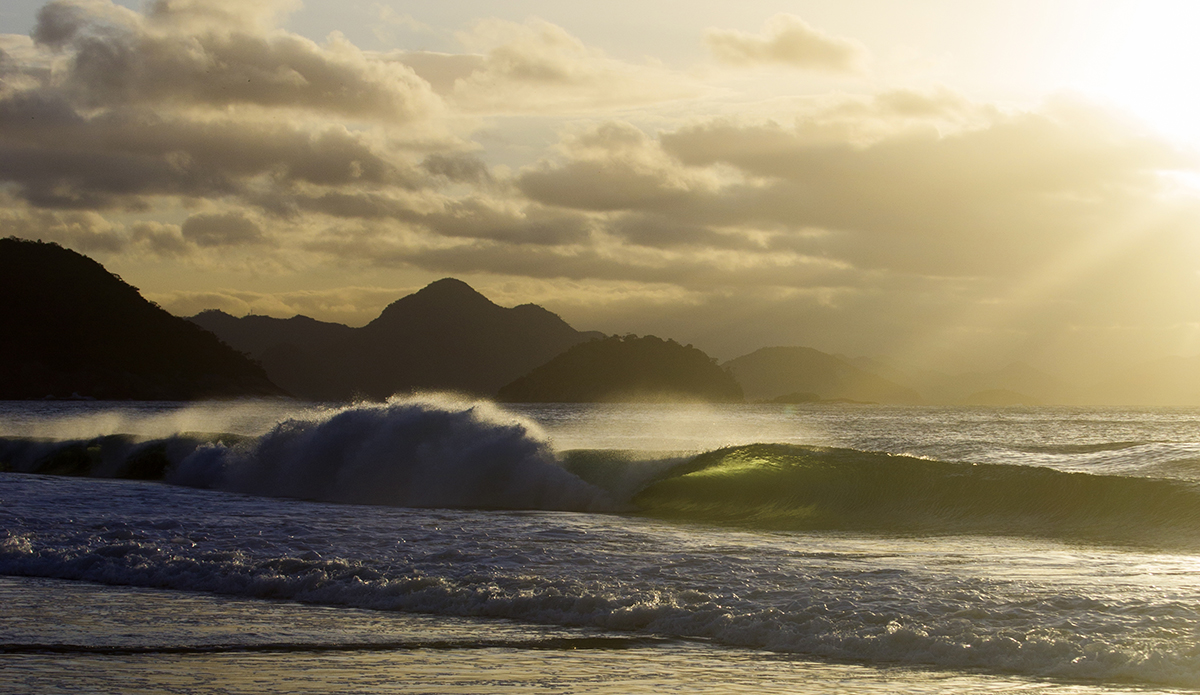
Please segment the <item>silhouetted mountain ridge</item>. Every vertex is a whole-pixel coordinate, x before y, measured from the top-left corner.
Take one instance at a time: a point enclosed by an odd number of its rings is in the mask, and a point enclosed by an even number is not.
[[[286,319],[282,319],[253,314],[238,318],[220,310],[207,310],[188,319],[217,335],[226,343],[247,354],[258,355],[280,343],[304,344],[310,347],[327,347],[346,337],[353,329],[342,324],[321,321],[300,315]]]
[[[508,402],[595,402],[674,401],[738,402],[743,400],[741,388],[729,373],[717,366],[714,360],[698,349],[649,335],[642,337],[630,335],[603,338],[576,345],[531,372],[500,389],[497,399]]]
[[[287,320],[248,316],[240,319],[208,311],[191,318],[262,361],[271,378],[298,396],[320,400],[341,400],[361,396],[381,399],[399,392],[422,390],[453,390],[491,397],[503,385],[526,373],[575,344],[603,335],[577,331],[555,314],[532,303],[509,308],[499,306],[461,280],[446,277],[390,304],[372,321],[359,329],[298,316]]]
[[[103,399],[188,399],[204,397],[250,395],[282,395],[282,391],[269,381],[261,367],[191,322],[174,316],[142,297],[138,290],[105,269],[99,262],[55,244],[9,238],[0,240],[0,360],[0,398],[15,399],[78,395]]]

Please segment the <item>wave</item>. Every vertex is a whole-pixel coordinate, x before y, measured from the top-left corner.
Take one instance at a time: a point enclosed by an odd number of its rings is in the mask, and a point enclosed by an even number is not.
[[[478,645],[520,649],[626,648],[690,640],[837,660],[1017,673],[1032,676],[1200,687],[1200,668],[1187,638],[1195,624],[1195,605],[1186,594],[1149,606],[1105,603],[1105,599],[1067,595],[1041,600],[1007,596],[1002,586],[990,580],[913,583],[930,577],[905,577],[906,572],[846,567],[835,572],[801,571],[785,584],[737,594],[702,565],[690,565],[694,581],[647,581],[663,575],[634,568],[631,575],[606,565],[602,550],[587,563],[565,563],[561,573],[498,565],[478,551],[472,556],[419,553],[406,562],[390,563],[373,558],[319,556],[282,544],[246,551],[170,542],[179,529],[141,528],[124,541],[107,543],[71,527],[61,532],[0,536],[0,571],[8,575],[47,577],[298,602],[322,606],[516,620],[532,623],[614,631],[595,641],[537,641],[481,639]],[[456,649],[472,647],[472,642],[419,641],[339,645],[225,645],[184,647],[179,654],[232,651]],[[68,656],[81,653],[124,655],[172,651],[162,647],[83,646],[52,643],[0,648],[0,653],[33,649]]]
[[[518,509],[637,513],[662,519],[792,531],[857,531],[906,534],[978,534],[1031,536],[1179,547],[1200,547],[1200,486],[1182,479],[1197,466],[1196,459],[1155,461],[1153,478],[1062,471],[1037,466],[954,462],[860,450],[781,444],[752,444],[699,453],[593,450],[557,452],[536,423],[487,403],[444,396],[423,396],[350,406],[285,420],[261,436],[185,433],[150,441],[124,434],[64,442],[35,439],[0,439],[0,465],[11,471],[163,480],[177,485],[258,495],[347,503],[430,508]],[[1056,447],[1057,452],[1089,453],[1138,449],[1138,442]]]
[[[603,492],[561,469],[546,437],[534,422],[510,414],[488,403],[442,397],[395,399],[384,404],[359,404],[322,416],[284,421],[261,437],[231,447],[220,443],[203,445],[166,472],[165,479],[169,483],[262,495],[348,503],[397,506],[496,509],[598,510],[612,507]]]
[[[1200,545],[1200,486],[1180,481],[1067,472],[1030,466],[960,463],[846,449],[774,444],[757,444],[706,452],[674,467],[633,495],[632,502],[645,514],[660,518],[699,521],[780,530],[841,530],[925,534],[981,533],[1192,546]]]
[[[606,493],[563,470],[539,425],[487,403],[440,395],[393,399],[383,404],[364,403],[285,420],[261,436],[185,433],[161,439],[144,440],[120,434],[63,442],[34,439],[0,439],[0,464],[9,471],[51,474],[160,480],[184,486],[266,496],[373,505],[486,509],[611,510],[614,506]]]

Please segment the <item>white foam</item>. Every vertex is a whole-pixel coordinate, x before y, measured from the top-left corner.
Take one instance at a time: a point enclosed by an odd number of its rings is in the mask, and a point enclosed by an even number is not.
[[[597,510],[611,507],[603,492],[560,468],[543,431],[532,421],[504,411],[489,403],[443,395],[428,395],[393,399],[383,404],[359,404],[284,421],[250,443],[229,447],[217,444],[201,447],[167,472],[168,483],[270,496],[365,504],[430,507],[577,510]]]

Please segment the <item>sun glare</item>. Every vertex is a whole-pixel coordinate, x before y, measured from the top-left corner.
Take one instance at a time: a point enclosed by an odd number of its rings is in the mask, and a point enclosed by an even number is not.
[[[1114,8],[1091,66],[1078,87],[1112,102],[1135,115],[1159,132],[1177,142],[1200,146],[1200,94],[1195,89],[1195,74],[1200,65],[1200,42],[1195,40],[1195,28],[1200,25],[1200,3],[1177,0],[1173,2],[1124,3]]]

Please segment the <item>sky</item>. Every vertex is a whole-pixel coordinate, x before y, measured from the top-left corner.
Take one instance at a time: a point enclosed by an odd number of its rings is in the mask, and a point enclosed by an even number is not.
[[[1188,33],[1200,23],[1198,3],[1109,0],[909,0],[564,3],[547,1],[241,0],[7,0],[0,8],[0,234],[54,241],[94,257],[169,311],[186,316],[207,309],[365,324],[390,302],[444,276],[461,278],[501,305],[541,303],[579,329],[667,336],[726,360],[766,346],[797,345],[954,371],[997,368],[1018,360],[1062,375],[1093,378],[1120,365],[1163,356],[1200,354],[1200,99],[1194,87],[1200,47]]]

